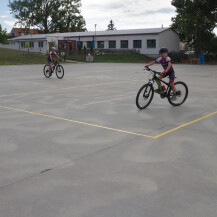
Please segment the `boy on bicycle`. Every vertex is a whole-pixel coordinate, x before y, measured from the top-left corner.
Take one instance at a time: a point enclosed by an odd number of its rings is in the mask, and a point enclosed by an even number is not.
[[[177,97],[176,96],[176,89],[174,84],[175,76],[175,72],[171,62],[171,58],[168,55],[168,49],[166,48],[161,48],[159,51],[159,52],[161,56],[154,61],[145,66],[147,68],[152,65],[156,63],[161,63],[162,67],[163,65],[164,70],[159,77],[160,82],[163,78],[169,76],[170,80],[170,82],[173,92],[173,96],[171,98],[172,101],[175,101]],[[156,89],[155,92],[158,93],[161,91],[158,89]]]
[[[52,47],[50,52],[49,53],[48,59],[46,60],[48,60],[49,68],[49,73],[51,76],[51,65],[54,60],[53,59],[54,55],[55,56],[61,61],[62,61],[61,56],[60,58],[56,52],[56,48],[54,47]]]

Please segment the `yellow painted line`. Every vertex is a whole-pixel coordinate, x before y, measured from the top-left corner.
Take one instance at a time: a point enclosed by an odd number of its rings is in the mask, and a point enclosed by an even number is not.
[[[193,121],[187,123],[175,128],[170,130],[158,135],[153,137],[154,139],[155,137],[155,139],[170,133],[182,128],[186,127],[187,126],[197,122],[204,119],[214,115],[217,114],[217,110],[216,112],[214,112],[210,114],[197,119]]]
[[[64,118],[48,115],[40,113],[23,110],[9,107],[4,106],[0,106],[0,108],[16,111],[38,116],[46,117],[54,119],[61,120],[74,123],[90,126],[99,128],[108,130],[113,131],[119,132],[132,135],[140,136],[149,138],[156,139],[170,133],[187,126],[214,115],[217,114],[217,111],[210,114],[197,119],[170,130],[163,133],[155,136],[151,136],[143,134],[127,131],[119,129],[113,128],[108,127],[94,124],[78,121]]]
[[[51,89],[44,90],[38,91],[26,92],[10,94],[4,95],[0,95],[1,99],[3,97],[14,96],[25,95],[32,94],[43,93],[59,91],[73,89],[89,87],[96,86],[100,86],[112,84],[119,84],[124,83],[135,82],[139,80],[126,80],[128,81],[112,82],[102,83],[94,84],[79,86],[73,86],[65,88]]]
[[[0,106],[0,108],[16,111],[17,111],[29,114],[34,115],[45,117],[51,118],[54,119],[61,120],[74,123],[90,126],[99,128],[108,130],[113,131],[119,132],[123,133],[128,134],[139,136],[150,138],[154,138],[154,137],[143,134],[136,133],[128,131],[112,128],[104,126],[94,124],[83,122],[78,121],[64,118],[57,117],[49,115],[42,114],[40,113],[27,111],[25,110],[17,109],[9,107],[4,106]]]

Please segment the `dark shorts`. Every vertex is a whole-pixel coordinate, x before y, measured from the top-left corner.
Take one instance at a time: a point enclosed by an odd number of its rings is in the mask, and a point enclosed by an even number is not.
[[[175,73],[173,69],[172,71],[165,74],[164,74],[163,78],[168,77],[170,78],[170,82],[174,82],[175,78]]]
[[[49,57],[47,59],[49,65],[51,62],[52,62],[50,58]]]

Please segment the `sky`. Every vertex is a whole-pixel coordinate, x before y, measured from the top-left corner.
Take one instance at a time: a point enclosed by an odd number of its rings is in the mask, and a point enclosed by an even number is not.
[[[88,31],[95,30],[94,24],[97,24],[97,30],[106,30],[108,24],[111,19],[113,20],[115,24],[117,29],[128,29],[145,28],[160,27],[163,25],[167,28],[171,23],[171,17],[175,15],[175,8],[171,6],[170,1],[172,0],[163,0],[163,5],[161,0],[105,0],[81,0],[82,4],[81,11],[86,21],[86,26]],[[1,5],[0,10],[0,24],[9,31],[11,30],[15,22],[7,6],[8,4],[8,0],[0,0]]]
[[[97,31],[106,30],[110,20],[113,20],[117,29],[129,29],[148,28],[161,27],[162,25],[165,27],[169,27],[171,23],[171,19],[175,14],[175,8],[171,4],[171,0],[108,0],[81,0],[82,4],[81,11],[86,21],[86,26],[88,31],[95,31],[95,24],[97,24]],[[0,0],[1,5],[0,10],[0,23],[8,32],[12,29],[15,22],[7,6],[8,4],[8,0]]]

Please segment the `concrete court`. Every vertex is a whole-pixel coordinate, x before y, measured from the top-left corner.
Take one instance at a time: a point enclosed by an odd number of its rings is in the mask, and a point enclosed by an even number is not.
[[[183,106],[175,108],[170,105],[167,100],[162,100],[156,95],[150,106],[145,111],[138,111],[135,104],[135,96],[140,87],[147,82],[148,77],[142,70],[143,64],[65,64],[65,76],[63,80],[58,80],[55,75],[51,79],[47,79],[42,75],[42,65],[24,66],[0,66],[0,213],[0,217],[217,217],[217,114],[213,114],[217,109],[217,66],[175,65],[177,80],[184,80],[189,86],[189,98]],[[183,127],[171,132],[169,131],[179,126]],[[162,70],[159,65],[152,68]],[[197,120],[187,126],[182,125]]]

